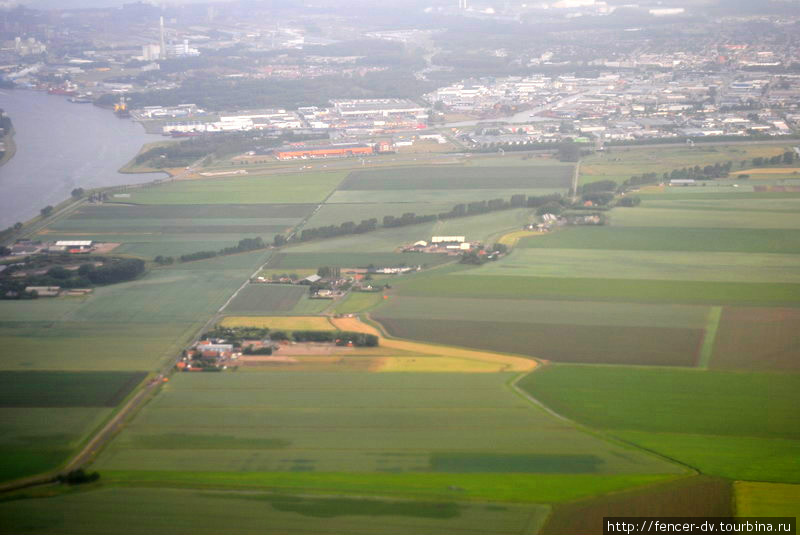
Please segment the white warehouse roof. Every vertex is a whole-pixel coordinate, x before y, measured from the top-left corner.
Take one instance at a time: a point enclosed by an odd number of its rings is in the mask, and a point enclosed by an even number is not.
[[[65,241],[57,241],[55,246],[76,247],[90,247],[94,241],[88,240],[67,240]]]

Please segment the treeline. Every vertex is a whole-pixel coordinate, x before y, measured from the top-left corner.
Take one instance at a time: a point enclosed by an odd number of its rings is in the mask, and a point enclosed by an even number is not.
[[[276,341],[315,342],[333,342],[339,345],[346,345],[351,344],[358,347],[374,347],[379,345],[379,337],[371,334],[338,330],[334,331],[300,330],[290,332],[279,330],[274,331],[268,328],[250,327],[225,327],[217,325],[214,329],[205,333],[201,338],[205,340],[212,339],[224,339],[236,347],[241,347],[243,340],[259,340],[270,339]]]
[[[362,76],[322,76],[317,78],[296,80],[286,79],[258,79],[192,78],[183,82],[181,86],[175,89],[129,93],[130,107],[137,108],[154,105],[173,106],[188,102],[195,103],[201,108],[214,111],[265,108],[281,108],[294,109],[304,106],[327,106],[330,99],[345,98],[415,98],[435,88],[435,84],[417,79],[413,74],[413,67],[375,72],[369,72]],[[97,100],[99,105],[111,107],[117,99],[114,95],[106,95]]]
[[[529,207],[537,208],[552,202],[560,202],[561,195],[557,194],[542,196],[527,196],[523,194],[515,194],[508,200],[498,198],[490,200],[455,205],[451,211],[434,214],[418,215],[412,212],[408,212],[399,217],[393,216],[385,216],[380,227],[376,218],[367,219],[358,224],[350,220],[339,225],[332,225],[303,229],[297,237],[297,241],[307,241],[368,232],[376,230],[381,227],[386,228],[395,228],[409,225],[482,214],[494,211],[514,208]],[[274,243],[275,247],[287,243],[288,238],[282,235],[276,235]]]
[[[205,259],[255,250],[265,248],[266,245],[260,236],[255,238],[247,238],[240,240],[236,246],[223,248],[218,251],[203,251],[182,255],[178,258],[182,262],[186,262]],[[156,261],[163,264],[169,264],[172,257],[156,257]]]
[[[800,134],[783,135],[778,138],[769,135],[759,134],[746,136],[736,135],[702,136],[700,137],[689,137],[685,136],[661,138],[655,138],[631,140],[608,141],[603,144],[610,147],[626,146],[657,145],[666,144],[684,144],[691,142],[696,144],[732,141],[753,141],[768,140],[773,141],[777,140],[800,139]]]
[[[208,133],[164,146],[152,148],[137,155],[132,161],[138,166],[149,162],[150,166],[156,168],[184,167],[202,158],[208,157],[219,158],[226,155],[245,152],[253,150],[263,151],[270,148],[281,146],[287,143],[317,139],[327,139],[326,135],[297,135],[289,131],[284,132],[279,135],[272,135],[257,131],[249,132],[219,133]]]
[[[618,191],[624,191],[632,187],[680,179],[711,180],[730,176],[734,164],[731,160],[724,163],[717,163],[713,165],[686,167],[661,174],[652,172],[639,175],[634,175],[619,186]],[[792,151],[785,151],[784,153],[770,157],[756,157],[749,160],[742,160],[738,163],[740,168],[745,168],[748,164],[754,167],[760,167],[772,165],[791,165],[798,159],[796,154]]]
[[[324,331],[305,330],[301,331],[294,331],[289,334],[282,331],[275,331],[270,333],[270,338],[274,340],[290,340],[296,342],[316,342],[321,343],[332,342],[339,346],[352,345],[358,347],[375,347],[379,345],[379,337],[372,334],[348,331]]]

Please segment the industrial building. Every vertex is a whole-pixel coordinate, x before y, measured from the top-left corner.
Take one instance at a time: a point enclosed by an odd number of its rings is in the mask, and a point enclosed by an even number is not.
[[[337,113],[343,117],[370,117],[381,116],[385,117],[393,115],[406,115],[421,116],[427,114],[426,108],[408,99],[387,98],[385,99],[377,99],[333,100],[331,101]]]
[[[343,144],[341,145],[334,145],[310,147],[287,147],[275,150],[274,153],[277,159],[281,160],[313,158],[343,157],[373,154],[373,147],[363,144]]]

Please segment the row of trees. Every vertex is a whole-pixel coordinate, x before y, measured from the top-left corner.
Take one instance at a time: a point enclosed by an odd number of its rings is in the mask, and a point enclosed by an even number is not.
[[[560,194],[555,194],[540,196],[527,196],[523,194],[515,194],[509,200],[501,199],[495,199],[455,205],[451,211],[437,214],[418,215],[412,212],[406,213],[399,217],[393,216],[385,216],[382,221],[382,227],[391,228],[440,220],[477,215],[499,210],[526,207],[537,208],[537,212],[544,207],[545,211],[538,213],[560,213],[560,209],[565,201]],[[301,241],[329,238],[344,235],[370,232],[379,228],[378,221],[375,217],[356,224],[350,220],[339,225],[333,225],[303,229],[297,239]],[[282,235],[277,235],[273,243],[277,247],[287,243],[287,238]],[[557,204],[560,208],[554,208],[553,204]]]
[[[247,238],[240,240],[236,246],[223,248],[218,251],[201,251],[194,253],[181,255],[178,259],[182,262],[186,262],[205,259],[255,250],[265,248],[266,245],[260,236],[255,238]],[[171,263],[172,257],[165,257],[161,256],[159,260],[154,259],[158,263],[164,265]]]

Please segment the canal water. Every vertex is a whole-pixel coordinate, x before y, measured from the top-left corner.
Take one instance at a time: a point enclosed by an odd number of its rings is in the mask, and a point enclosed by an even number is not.
[[[0,91],[0,107],[10,116],[15,129],[16,155],[0,169],[0,230],[20,221],[25,221],[38,214],[41,207],[55,205],[69,197],[75,187],[91,188],[147,182],[163,176],[159,174],[122,174],[117,171],[136,154],[144,143],[159,141],[160,136],[146,134],[142,126],[129,119],[119,119],[111,111],[88,104],[72,104],[64,97],[31,90],[4,90]]]

